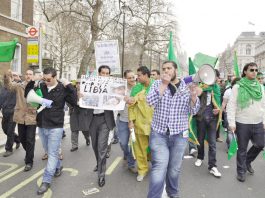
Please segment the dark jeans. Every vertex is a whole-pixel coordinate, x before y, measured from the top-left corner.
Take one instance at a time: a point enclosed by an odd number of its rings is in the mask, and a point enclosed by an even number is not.
[[[208,156],[208,169],[211,169],[212,167],[216,167],[216,131],[217,119],[213,117],[209,117],[211,118],[203,118],[203,120],[199,121],[197,121],[198,136],[198,140],[200,145],[198,145],[198,154],[197,158],[203,160],[204,158],[204,141],[207,134],[207,139],[209,147]]]
[[[246,164],[251,162],[255,160],[255,159],[258,155],[263,149],[264,145],[264,132],[263,123],[255,124],[244,124],[236,122],[236,129],[235,134],[236,132],[238,142],[237,161],[237,173],[242,175],[246,173]],[[247,152],[247,149],[249,141],[250,140],[251,140],[253,145]]]
[[[25,164],[33,164],[34,153],[35,143],[36,125],[30,125],[18,124],[18,129],[19,137],[23,147],[26,152],[25,160]]]
[[[14,142],[19,143],[19,138],[15,133],[15,128],[16,124],[17,123],[13,122],[13,114],[3,114],[2,123],[2,128],[4,132],[7,136],[7,140],[5,146],[5,150],[8,151],[13,151],[13,146]]]

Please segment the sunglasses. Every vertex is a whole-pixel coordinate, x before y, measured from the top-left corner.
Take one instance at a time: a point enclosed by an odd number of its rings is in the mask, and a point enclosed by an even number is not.
[[[249,69],[250,72],[258,72],[258,69]]]
[[[44,82],[51,82],[52,79],[43,79]]]

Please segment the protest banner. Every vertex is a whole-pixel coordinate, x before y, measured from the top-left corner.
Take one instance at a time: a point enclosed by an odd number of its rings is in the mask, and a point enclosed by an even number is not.
[[[81,75],[80,92],[82,97],[80,97],[79,102],[79,106],[83,108],[101,109],[108,110],[123,110],[125,106],[125,104],[124,97],[127,91],[127,80],[120,78],[111,77],[95,76],[87,76],[83,75],[82,77]]]
[[[119,52],[119,48],[118,41],[116,40],[106,40],[102,41],[96,41],[94,42],[95,52],[96,66],[97,70],[101,65],[108,65],[111,69],[111,73],[114,74],[120,74],[121,72],[120,63]]]

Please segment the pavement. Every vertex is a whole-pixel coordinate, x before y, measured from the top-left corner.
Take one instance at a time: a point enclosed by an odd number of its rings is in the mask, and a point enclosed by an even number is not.
[[[85,140],[82,134],[79,135],[79,149],[74,152],[70,152],[71,146],[71,132],[69,126],[65,126],[66,136],[63,140],[61,148],[64,156],[63,163],[64,168],[61,176],[53,179],[50,190],[43,196],[47,198],[138,198],[146,198],[149,182],[148,174],[141,183],[136,181],[136,174],[131,173],[124,165],[122,152],[119,144],[112,145],[111,154],[109,159],[107,159],[106,184],[102,189],[97,185],[97,173],[93,172],[96,162],[93,150],[91,146],[86,146]],[[264,198],[265,191],[264,186],[265,177],[264,170],[264,161],[261,154],[252,164],[255,171],[254,175],[247,174],[246,182],[242,183],[236,180],[236,156],[227,161],[226,143],[217,143],[217,161],[218,169],[222,174],[222,178],[215,178],[209,173],[207,165],[208,160],[206,155],[201,167],[195,167],[194,163],[196,159],[185,156],[183,162],[180,180],[180,197],[185,198]],[[0,149],[0,198],[35,198],[43,197],[36,194],[37,186],[41,184],[43,169],[46,165],[47,161],[40,160],[44,153],[40,139],[37,134],[34,157],[34,165],[32,170],[28,172],[23,172],[25,151],[22,147],[18,149],[9,157],[5,158],[1,156],[4,148]],[[164,192],[162,198],[168,198]],[[205,153],[207,154],[208,150],[206,145]]]

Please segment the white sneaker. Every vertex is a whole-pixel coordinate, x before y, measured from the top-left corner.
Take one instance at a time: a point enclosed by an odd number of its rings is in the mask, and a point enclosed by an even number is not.
[[[197,154],[197,150],[193,148],[190,150],[190,155],[193,156],[195,156]]]
[[[143,175],[137,175],[137,180],[138,182],[142,182],[145,176]]]
[[[216,167],[212,167],[209,172],[212,174],[216,177],[220,178],[221,176],[221,174]]]
[[[195,162],[195,166],[200,167],[202,164],[202,160],[201,159],[197,159]]]

